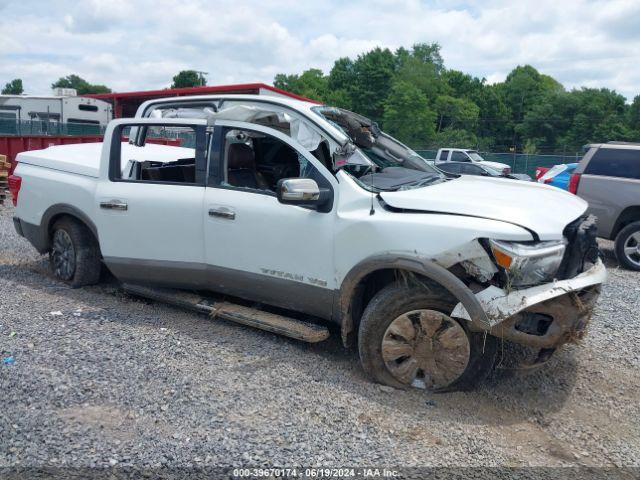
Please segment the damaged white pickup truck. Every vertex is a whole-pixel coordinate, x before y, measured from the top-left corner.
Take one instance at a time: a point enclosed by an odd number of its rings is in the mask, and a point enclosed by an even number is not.
[[[161,298],[224,318],[309,341],[325,340],[334,324],[347,344],[357,343],[363,369],[376,381],[395,386],[414,386],[441,389],[468,389],[485,377],[494,363],[500,339],[532,347],[539,352],[535,362],[545,361],[557,347],[582,337],[607,272],[598,256],[593,219],[584,217],[587,204],[576,196],[542,184],[447,175],[386,134],[368,119],[343,110],[286,98],[235,95],[159,99],[142,104],[136,118],[111,121],[102,144],[78,144],[22,153],[10,182],[16,203],[15,228],[42,253],[49,252],[54,275],[76,287],[98,282],[102,263],[133,293]]]

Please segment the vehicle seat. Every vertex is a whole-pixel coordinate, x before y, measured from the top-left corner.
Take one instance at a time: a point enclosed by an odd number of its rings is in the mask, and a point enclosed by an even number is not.
[[[229,146],[228,155],[227,180],[230,185],[243,188],[264,189],[268,189],[267,183],[263,177],[256,169],[255,156],[252,148],[245,144],[241,143],[234,143]]]

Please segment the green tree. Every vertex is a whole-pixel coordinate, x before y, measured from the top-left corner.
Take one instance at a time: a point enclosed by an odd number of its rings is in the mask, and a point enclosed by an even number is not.
[[[517,121],[521,121],[529,110],[542,101],[546,95],[557,93],[564,91],[562,85],[549,76],[541,74],[533,67],[529,65],[517,67],[510,72],[503,85],[506,102],[512,113],[513,119]]]
[[[22,94],[24,90],[23,88],[23,84],[21,79],[13,79],[13,80],[5,84],[5,86],[2,90],[1,94],[14,95],[18,95]]]
[[[571,91],[575,106],[575,112],[570,126],[566,133],[559,141],[564,144],[577,147],[590,142],[604,142],[614,140],[632,140],[632,132],[628,125],[627,106],[624,97],[614,91],[604,88],[599,89],[587,88]]]
[[[640,140],[640,95],[635,96],[631,105],[630,105],[628,117],[629,126],[634,132],[636,139]]]
[[[353,90],[355,81],[354,62],[350,59],[345,57],[336,60],[329,74],[327,85],[329,95],[327,99],[327,103],[353,111]]]
[[[483,145],[487,149],[494,149],[502,150],[513,145],[514,130],[510,112],[500,92],[499,86],[483,84],[482,89],[474,100],[480,109],[480,114],[478,122],[477,134],[479,138],[479,143]]]
[[[401,80],[393,84],[389,95],[384,104],[383,122],[387,132],[401,141],[413,147],[429,146],[435,138],[435,124],[436,114],[430,108],[426,96],[415,86]]]
[[[440,147],[465,148],[476,148],[478,144],[478,138],[474,133],[463,129],[447,128],[437,133],[435,137],[434,144]]]
[[[485,87],[483,80],[468,74],[455,70],[446,70],[442,72],[442,80],[448,88],[448,94],[457,97],[464,97],[476,102],[481,95]]]
[[[511,71],[504,82],[488,85],[485,80],[457,70],[446,70],[438,44],[419,44],[408,48],[401,47],[392,52],[387,49],[375,48],[353,59],[344,57],[337,59],[328,75],[317,69],[310,69],[299,74],[278,74],[273,82],[276,86],[329,104],[349,109],[380,123],[382,128],[410,144],[420,146],[435,141],[441,146],[476,146],[497,151],[512,148],[549,153],[578,148],[589,141],[638,140],[640,136],[640,94],[629,106],[617,92],[604,89],[584,89],[567,92],[560,83],[529,65],[518,66]]]
[[[471,101],[464,98],[457,98],[447,95],[441,95],[436,100],[435,105],[435,109],[438,116],[438,123],[437,130],[440,131],[446,128],[455,128],[474,131],[477,125],[479,113],[479,107]]]
[[[563,151],[569,149],[574,150],[589,142],[604,142],[612,140],[628,140],[633,138],[633,129],[630,124],[628,111],[631,107],[627,106],[624,97],[611,90],[601,89],[583,88],[569,92],[560,92],[546,97],[545,101],[533,107],[527,114],[518,129],[523,138],[535,140],[540,148],[549,151]]]
[[[353,85],[350,95],[352,99],[352,107],[356,112],[368,117],[375,121],[379,121],[383,117],[385,103],[390,91],[394,79],[396,62],[394,55],[390,50],[377,48],[358,56],[353,65]]]
[[[426,44],[428,43],[417,43],[419,44],[414,44],[411,50],[411,56],[423,63],[427,63],[433,65],[438,73],[442,72],[444,69],[444,61],[440,52],[440,45],[437,43]]]
[[[403,60],[401,65],[394,78],[398,81],[402,81],[413,85],[421,91],[426,97],[430,105],[433,105],[434,101],[439,94],[444,93],[443,90],[444,85],[438,75],[437,67],[430,63],[425,63],[412,55]]]
[[[93,85],[77,75],[71,74],[66,77],[62,77],[52,84],[52,88],[72,88],[76,90],[78,94],[82,95],[85,94],[110,93],[112,90],[104,85]]]
[[[173,78],[173,82],[170,88],[183,88],[205,86],[206,84],[206,80],[204,72],[200,72],[193,70],[183,70],[176,74]]]
[[[329,89],[328,86],[328,79],[320,69],[310,69],[305,71],[300,75],[293,75],[277,74],[274,80],[274,86],[290,92],[298,94],[314,100],[325,101],[328,96]]]

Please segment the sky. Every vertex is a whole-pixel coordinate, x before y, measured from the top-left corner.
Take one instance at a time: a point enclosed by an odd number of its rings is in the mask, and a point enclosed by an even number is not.
[[[328,71],[337,57],[353,57],[377,46],[394,49],[420,42],[439,42],[446,67],[470,73],[492,83],[502,81],[516,65],[530,64],[545,74],[551,75],[569,88],[585,86],[613,88],[631,100],[640,93],[640,0],[521,0],[449,1],[387,0],[347,1],[263,0],[259,1],[153,0],[0,0],[0,84],[22,77],[26,94],[49,94],[51,82],[74,72],[92,83],[105,84],[117,92],[169,87],[173,76],[183,68],[208,72],[208,85],[260,82],[271,83],[276,73],[299,73],[311,67]]]

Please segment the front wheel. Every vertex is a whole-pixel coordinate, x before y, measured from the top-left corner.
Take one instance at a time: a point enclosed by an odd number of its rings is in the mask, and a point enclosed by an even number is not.
[[[640,221],[634,222],[626,226],[620,231],[616,237],[614,250],[619,263],[626,268],[632,270],[640,271]]]
[[[96,284],[99,280],[101,271],[101,265],[99,248],[90,231],[78,221],[70,218],[63,218],[55,223],[52,229],[51,246],[49,257],[52,271],[56,277],[74,287]]]
[[[470,332],[464,322],[456,320],[448,315],[456,305],[418,286],[407,286],[394,284],[386,287],[376,294],[365,309],[360,323],[358,343],[361,362],[365,372],[377,382],[396,387],[411,386],[439,391],[471,389],[487,377],[494,365],[497,351],[497,338],[485,334]]]

